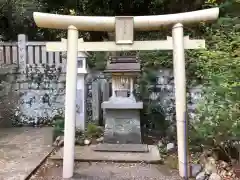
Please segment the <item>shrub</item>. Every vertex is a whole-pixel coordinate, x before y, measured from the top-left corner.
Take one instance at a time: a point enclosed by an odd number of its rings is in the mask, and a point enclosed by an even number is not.
[[[208,34],[207,41],[208,49],[201,51],[189,53],[192,59],[190,59],[195,62],[196,66],[195,74],[203,81],[205,88],[202,97],[202,99],[199,103],[195,120],[191,126],[190,135],[191,144],[201,141],[201,143],[225,148],[225,146],[229,146],[228,142],[234,139],[240,140],[240,57],[240,35],[239,30],[234,22],[237,18],[220,18],[219,23],[210,28],[206,28],[206,34]],[[194,61],[194,57],[198,61]]]
[[[64,118],[62,116],[56,115],[58,116],[54,116],[53,119],[53,140],[54,140],[59,136],[65,135],[64,134]]]
[[[103,130],[98,126],[93,123],[88,123],[86,134],[87,137],[91,138],[95,137],[93,138],[97,138],[101,136],[103,132]]]

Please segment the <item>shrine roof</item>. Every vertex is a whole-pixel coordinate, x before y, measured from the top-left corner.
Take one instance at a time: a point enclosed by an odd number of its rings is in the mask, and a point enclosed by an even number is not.
[[[116,56],[114,57],[109,57],[109,59],[106,67],[105,72],[140,72],[140,68],[141,69],[138,57],[134,57],[130,56],[126,57],[127,56]]]

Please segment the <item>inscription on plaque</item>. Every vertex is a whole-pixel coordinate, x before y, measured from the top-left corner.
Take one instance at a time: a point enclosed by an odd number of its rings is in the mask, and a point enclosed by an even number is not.
[[[116,40],[116,44],[133,44],[134,28],[134,26],[133,17],[124,16],[122,17],[115,17],[115,28]]]

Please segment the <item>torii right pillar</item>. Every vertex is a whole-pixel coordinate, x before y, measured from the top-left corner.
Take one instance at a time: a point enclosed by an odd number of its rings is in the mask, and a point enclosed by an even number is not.
[[[189,173],[188,153],[188,149],[187,145],[188,145],[187,127],[186,110],[187,112],[186,99],[186,80],[185,65],[184,44],[184,40],[183,25],[179,23],[178,23],[173,26],[172,30],[173,46],[173,55],[174,77],[175,90],[176,112],[176,120],[177,130],[178,152],[178,156],[179,172],[181,177],[188,177],[190,172]]]

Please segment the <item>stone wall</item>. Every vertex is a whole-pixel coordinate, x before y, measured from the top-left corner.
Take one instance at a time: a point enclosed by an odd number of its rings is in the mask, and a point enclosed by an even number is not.
[[[0,127],[11,127],[11,121],[8,119],[12,119],[14,115],[15,111],[15,104],[18,104],[18,100],[19,96],[14,93],[11,92],[12,87],[14,83],[14,79],[15,79],[13,75],[16,71],[16,67],[12,66],[0,66]]]
[[[60,68],[53,66],[39,65],[41,66],[27,66],[26,73],[21,74],[15,73],[10,74],[12,80],[12,90],[11,92],[18,96],[16,105],[14,103],[14,109],[15,115],[11,116],[11,120],[14,125],[31,125],[36,126],[42,124],[50,124],[53,116],[58,115],[63,115],[64,109],[65,85],[65,73],[62,73]],[[173,115],[175,110],[174,103],[174,83],[172,70],[166,69],[158,71],[158,74],[156,84],[154,85],[155,89],[150,95],[150,99],[158,101],[163,108],[167,116],[166,118],[169,120],[173,119]],[[87,121],[93,121],[92,112],[92,100],[93,96],[92,91],[92,82],[101,80],[102,81],[110,81],[110,78],[102,73],[91,73],[86,76],[87,96]],[[201,91],[201,86],[190,89],[188,95],[188,105],[190,117],[193,117],[195,106],[200,96]]]
[[[43,64],[39,66],[34,65],[30,66],[28,65],[24,74],[16,73],[10,74],[14,79],[11,92],[18,96],[18,102],[15,107],[15,114],[11,120],[14,125],[29,125],[34,126],[51,123],[52,117],[56,115],[62,114],[64,110],[65,82],[65,74],[61,72],[60,68],[53,66],[47,66]]]

